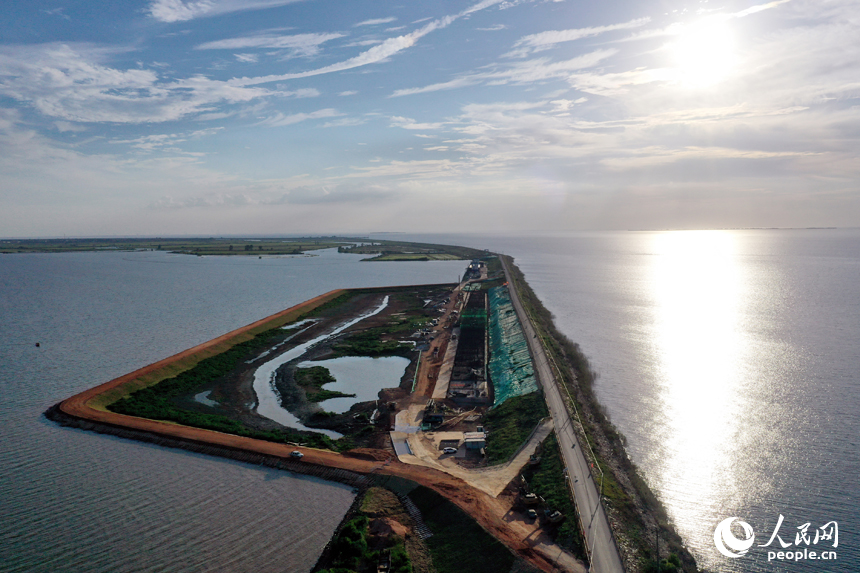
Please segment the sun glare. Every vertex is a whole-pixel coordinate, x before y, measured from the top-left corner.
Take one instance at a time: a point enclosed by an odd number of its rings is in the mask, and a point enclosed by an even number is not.
[[[679,75],[679,80],[685,84],[694,87],[709,87],[724,80],[730,74],[736,63],[732,33],[725,19],[711,18],[683,26],[677,39],[670,47]]]

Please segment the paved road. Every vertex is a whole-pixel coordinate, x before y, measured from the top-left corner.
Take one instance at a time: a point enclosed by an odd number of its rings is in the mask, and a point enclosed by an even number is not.
[[[524,330],[535,365],[535,372],[544,391],[551,416],[555,422],[556,432],[574,494],[576,504],[581,514],[586,537],[587,548],[591,554],[591,571],[597,573],[625,573],[620,557],[610,533],[608,521],[599,500],[599,495],[595,481],[591,479],[589,467],[573,429],[571,419],[542,345],[537,337],[530,319],[524,311],[506,263],[502,260],[513,304]]]

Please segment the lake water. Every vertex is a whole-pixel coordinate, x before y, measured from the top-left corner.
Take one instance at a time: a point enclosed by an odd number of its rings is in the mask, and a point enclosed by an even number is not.
[[[234,257],[195,257],[155,252],[18,255],[0,255],[0,479],[0,570],[7,572],[278,572],[309,571],[354,497],[350,488],[269,469],[61,427],[41,417],[43,410],[69,396],[335,288],[452,282],[463,272],[464,262],[359,263],[360,256],[326,251],[315,257],[254,258]]]
[[[556,317],[559,328],[582,347],[599,373],[597,394],[628,439],[628,449],[700,562],[716,572],[860,572],[858,532],[860,367],[860,230],[763,231],[692,233],[578,233],[553,237],[417,236],[412,238],[495,249],[515,256],[531,285]],[[333,288],[456,280],[464,263],[354,263],[348,254],[286,260],[206,259],[159,253],[0,256],[0,387],[4,394],[0,407],[0,563],[9,571],[306,571],[353,497],[348,490],[258,468],[58,427],[39,416],[46,407],[75,393]],[[780,513],[786,517],[779,535],[793,545],[798,526],[839,522],[838,561],[829,562],[767,563],[764,547],[736,560],[723,557],[714,549],[713,530],[724,518],[737,516],[754,527],[757,545],[767,543]]]
[[[356,397],[346,397],[332,398],[319,403],[320,407],[329,412],[338,413],[347,412],[354,403],[378,400],[378,392],[384,388],[397,388],[410,360],[401,356],[380,357],[368,357],[346,356],[338,358],[318,361],[301,362],[298,366],[304,368],[319,366],[327,368],[336,380],[323,386],[327,390],[356,394]]]
[[[628,451],[668,509],[671,518],[701,564],[715,571],[754,572],[860,572],[859,506],[860,471],[860,231],[856,230],[756,230],[742,231],[575,233],[557,236],[503,237],[469,235],[405,236],[401,238],[490,248],[512,255],[562,331],[581,346],[598,373],[597,395],[628,440]],[[809,540],[814,540],[814,530],[835,520],[839,525],[838,548],[826,541],[800,548],[836,550],[837,561],[767,562],[767,550],[794,551],[798,528],[809,522]],[[734,516],[752,525],[756,544],[746,556],[729,559],[715,550],[714,531],[719,521]],[[791,546],[783,550],[776,539],[766,548],[781,513],[785,518],[778,535]]]
[[[324,434],[333,439],[339,439],[343,434],[329,430],[321,429],[314,429],[304,426],[298,418],[281,405],[281,397],[277,390],[275,382],[275,375],[277,370],[286,363],[299,358],[309,349],[319,343],[380,312],[387,306],[389,298],[386,294],[380,303],[374,308],[365,313],[343,323],[330,332],[321,335],[305,343],[298,345],[273,359],[259,366],[254,373],[253,389],[256,395],[257,403],[256,410],[257,414],[277,422],[285,426],[301,430],[309,430]]]

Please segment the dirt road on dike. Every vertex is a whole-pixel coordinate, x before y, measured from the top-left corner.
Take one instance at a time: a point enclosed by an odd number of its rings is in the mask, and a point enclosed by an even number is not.
[[[180,353],[85,391],[67,399],[56,406],[57,410],[69,418],[102,426],[106,431],[127,429],[158,437],[163,437],[183,443],[215,446],[229,450],[247,452],[288,460],[293,449],[303,452],[302,464],[340,469],[362,474],[379,474],[401,477],[430,488],[444,496],[470,515],[486,530],[520,556],[541,570],[547,572],[560,570],[581,573],[586,571],[583,565],[550,541],[542,532],[513,517],[510,500],[501,497],[495,498],[469,485],[460,479],[433,468],[406,465],[398,461],[390,451],[378,450],[378,456],[387,461],[374,461],[328,451],[270,442],[165,422],[123,415],[92,407],[89,403],[105,392],[112,391],[129,382],[191,356],[276,319],[325,301],[344,291],[338,290],[320,296]]]

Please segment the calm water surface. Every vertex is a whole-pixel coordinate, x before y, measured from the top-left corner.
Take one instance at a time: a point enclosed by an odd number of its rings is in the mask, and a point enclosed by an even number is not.
[[[860,371],[860,231],[811,230],[570,234],[556,237],[426,236],[413,238],[495,249],[513,255],[565,334],[580,344],[599,373],[597,394],[629,441],[627,449],[667,507],[678,528],[701,563],[715,571],[758,572],[860,572],[858,528]],[[358,264],[347,255],[285,260],[201,259],[156,253],[0,256],[2,335],[0,475],[0,562],[10,571],[307,571],[353,495],[345,489],[251,467],[57,427],[39,417],[44,408],[74,393],[335,287],[455,280],[463,263]],[[754,527],[757,545],[767,543],[780,513],[786,517],[779,535],[793,546],[797,526],[839,522],[837,562],[767,563],[766,548],[752,548],[748,556],[729,560],[715,551],[712,534],[719,521],[736,515]]]
[[[41,417],[47,407],[78,392],[195,345],[336,287],[453,282],[465,267],[462,262],[360,264],[357,256],[326,252],[317,257],[253,258],[201,258],[152,252],[0,256],[0,468],[0,570],[12,572],[288,572],[309,570],[354,497],[350,488],[262,468],[59,427]]]
[[[414,239],[491,248],[514,256],[533,288],[555,316],[558,327],[581,346],[599,374],[596,393],[628,440],[628,452],[668,508],[672,520],[702,565],[716,571],[759,572],[860,572],[859,508],[860,466],[860,230],[760,230],[742,231],[583,233],[541,237],[425,236]],[[767,563],[767,550],[782,550],[777,539],[767,548],[752,547],[746,556],[730,560],[717,552],[713,541],[715,527],[723,519],[736,516],[753,526],[756,545],[768,543],[781,513],[785,518],[778,535],[794,550],[798,528],[809,522],[809,532],[834,520],[839,524],[839,546],[821,542],[807,548],[836,550],[837,561]]]
[[[398,356],[378,357],[347,356],[332,359],[302,362],[297,366],[304,368],[319,366],[327,368],[336,381],[323,385],[326,390],[355,394],[355,397],[346,397],[332,398],[318,403],[323,410],[336,413],[347,412],[355,403],[377,400],[379,391],[385,388],[396,388],[410,363],[409,359]]]

